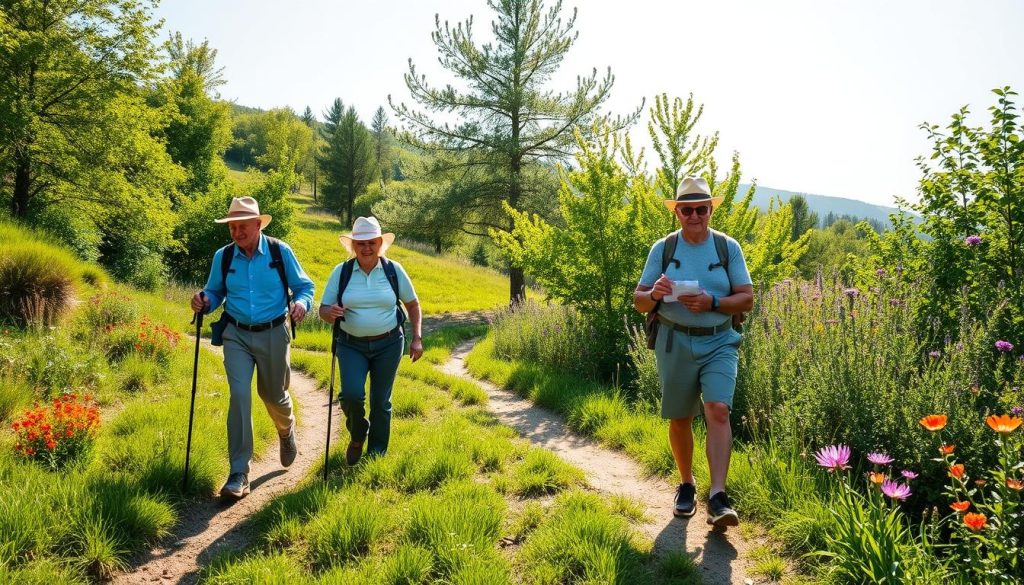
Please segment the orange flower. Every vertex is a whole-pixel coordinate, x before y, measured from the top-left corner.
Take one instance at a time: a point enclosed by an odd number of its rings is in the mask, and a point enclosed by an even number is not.
[[[949,507],[958,513],[962,513],[969,509],[971,503],[967,501],[957,501],[950,504]]]
[[[963,464],[952,464],[949,469],[949,475],[958,479],[962,478],[965,472],[965,468]]]
[[[969,513],[964,516],[963,520],[967,527],[976,532],[982,529],[986,525],[987,519],[985,515],[976,513]]]
[[[885,479],[885,474],[877,472],[870,472],[868,475],[870,481],[875,484],[881,484]]]
[[[922,426],[929,431],[933,432],[938,431],[944,428],[947,422],[948,415],[932,414],[924,417],[919,421]]]
[[[986,485],[987,484],[987,480],[983,479],[976,479],[974,482],[978,487],[982,487]]]
[[[1021,491],[1024,487],[1024,481],[1016,479],[1007,479],[1006,482],[1007,487],[1013,490],[1017,491]]]
[[[955,445],[949,444],[951,445],[944,445],[939,447],[939,453],[942,455],[949,455],[953,453],[955,449]]]
[[[986,420],[987,425],[993,430],[997,432],[1005,435],[1010,433],[1017,429],[1022,423],[1022,419],[1004,414],[1000,416],[990,415]]]

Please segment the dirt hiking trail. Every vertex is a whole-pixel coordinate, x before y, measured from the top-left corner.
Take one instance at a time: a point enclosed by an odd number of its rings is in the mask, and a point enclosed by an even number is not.
[[[155,582],[189,584],[197,583],[201,569],[221,552],[242,550],[250,544],[251,536],[247,530],[245,520],[277,496],[293,489],[308,473],[311,467],[323,459],[328,407],[327,391],[318,389],[315,380],[292,369],[289,391],[293,400],[299,404],[300,419],[296,432],[298,456],[287,470],[280,465],[278,441],[272,441],[263,454],[253,460],[249,476],[252,492],[236,503],[213,494],[189,502],[169,537],[145,554],[132,560],[131,569],[115,577],[112,582],[118,585],[131,585]],[[254,397],[253,416],[266,416],[261,403]],[[332,429],[332,447],[337,439],[337,424]],[[204,347],[211,349],[208,340],[204,340]]]
[[[588,484],[602,494],[621,494],[646,506],[647,523],[638,526],[639,531],[654,541],[655,554],[662,555],[675,551],[684,552],[694,560],[706,585],[720,585],[749,583],[746,568],[749,549],[756,544],[745,541],[736,528],[725,531],[714,529],[706,523],[706,505],[699,499],[697,513],[690,519],[672,518],[672,503],[676,485],[663,479],[648,477],[635,461],[623,453],[603,447],[595,440],[577,435],[567,427],[561,417],[491,383],[474,378],[465,367],[464,360],[476,341],[468,341],[457,346],[442,369],[447,373],[475,382],[487,391],[489,398],[488,408],[501,422],[514,429],[533,444],[547,449],[586,472]]]

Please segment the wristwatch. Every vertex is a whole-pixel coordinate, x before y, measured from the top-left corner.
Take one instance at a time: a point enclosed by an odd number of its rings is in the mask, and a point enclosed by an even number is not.
[[[712,294],[711,295],[711,309],[714,310],[718,310],[720,306],[719,299],[718,297]]]

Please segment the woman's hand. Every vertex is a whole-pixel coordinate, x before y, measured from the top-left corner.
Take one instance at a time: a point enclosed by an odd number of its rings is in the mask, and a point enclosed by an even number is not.
[[[413,362],[417,361],[421,357],[423,353],[423,349],[422,340],[418,337],[414,337],[411,342],[410,347],[410,357]]]
[[[336,304],[325,305],[321,304],[319,310],[319,314],[321,319],[329,323],[334,323],[339,318],[343,318],[345,314],[345,309],[343,306]]]

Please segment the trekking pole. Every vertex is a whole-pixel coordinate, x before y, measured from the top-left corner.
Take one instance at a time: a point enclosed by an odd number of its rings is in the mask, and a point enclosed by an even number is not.
[[[340,319],[336,319],[333,325],[332,332],[332,337],[330,353],[331,363],[331,370],[329,388],[328,416],[323,479],[325,483],[328,478],[329,456],[333,400],[333,394],[335,375],[337,338],[340,330]]]
[[[190,452],[193,424],[194,411],[197,383],[197,375],[198,361],[201,338],[201,332],[203,317],[203,309],[198,312],[194,313],[191,323],[196,324],[196,340],[194,358],[194,362],[190,409],[187,438],[186,455],[182,485],[182,491],[184,492],[187,486],[190,456]],[[201,291],[200,298],[205,300],[205,293]]]

